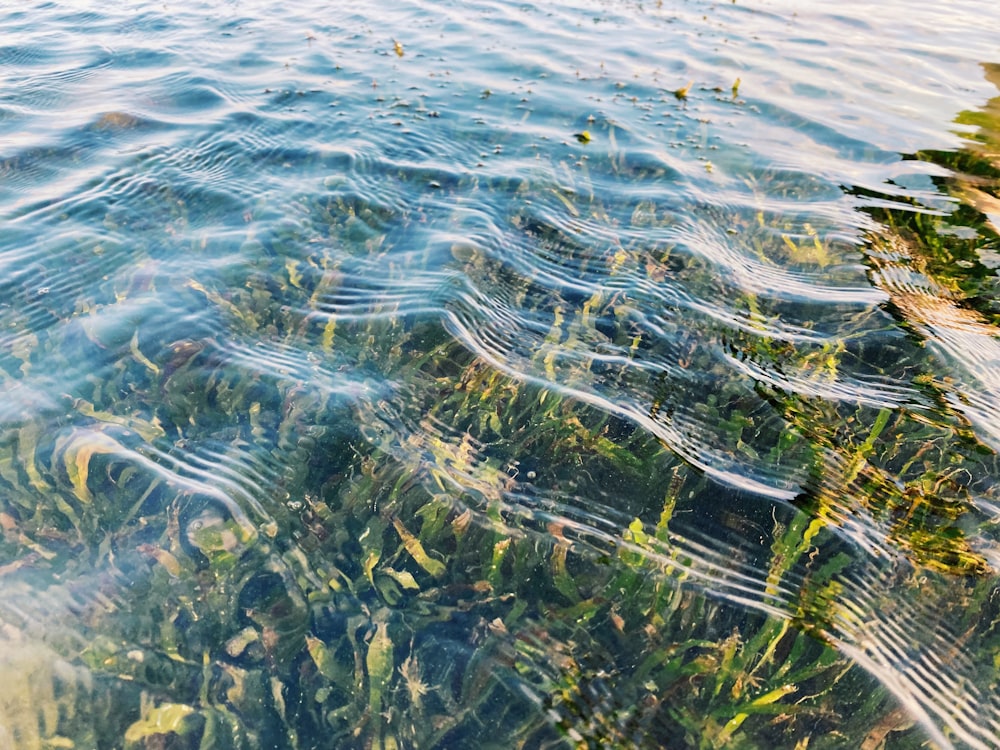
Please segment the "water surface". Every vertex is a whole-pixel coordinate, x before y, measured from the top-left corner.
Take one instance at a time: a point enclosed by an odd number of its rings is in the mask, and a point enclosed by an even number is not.
[[[0,602],[0,747],[697,747],[994,747],[1000,740],[997,653],[997,450],[1000,446],[1000,353],[997,341],[997,12],[971,1],[924,8],[903,4],[570,2],[408,2],[344,9],[313,3],[32,3],[0,12],[0,379],[0,572],[5,593]]]

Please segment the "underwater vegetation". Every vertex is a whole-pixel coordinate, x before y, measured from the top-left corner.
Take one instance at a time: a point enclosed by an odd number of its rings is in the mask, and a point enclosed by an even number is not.
[[[94,347],[120,353],[82,392],[22,417],[0,444],[0,479],[3,483],[4,670],[32,679],[6,680],[0,692],[0,747],[359,747],[918,747],[925,741],[919,724],[849,656],[862,649],[861,607],[900,606],[898,592],[943,614],[962,640],[933,655],[940,670],[956,662],[984,695],[997,693],[996,558],[981,542],[993,523],[976,498],[983,477],[996,477],[995,454],[968,425],[905,406],[869,405],[805,396],[775,374],[831,383],[850,347],[794,347],[761,335],[726,339],[727,357],[772,376],[756,387],[782,419],[782,430],[745,445],[739,437],[754,424],[720,385],[702,405],[749,451],[768,444],[774,463],[793,455],[806,469],[799,494],[742,517],[719,500],[719,485],[646,430],[548,386],[501,370],[435,324],[385,311],[355,320],[323,314],[343,292],[339,262],[320,246],[295,259],[276,251],[301,239],[277,236],[244,281],[214,290],[190,279],[184,293],[224,321],[231,341],[258,340],[271,358],[304,346],[317,352],[313,361],[288,360],[285,378],[232,367],[219,338],[181,337],[158,348],[138,330],[91,329],[80,315],[47,335],[23,334],[4,349],[4,379],[9,394],[43,358],[83,356]],[[926,274],[929,292],[888,289],[893,311],[918,336],[926,326],[993,326],[994,276],[966,273],[997,240],[982,216],[965,207],[942,217],[909,210],[875,211],[868,263],[874,278],[905,262]],[[601,365],[601,382],[632,378],[628,362],[642,347],[616,299],[537,299],[543,341],[599,336],[624,354]],[[311,207],[334,239],[372,231],[356,252],[378,254],[385,217],[334,201]],[[738,229],[763,251],[824,256],[821,237],[794,242],[758,216]],[[894,562],[868,579],[841,532],[856,523]],[[466,245],[452,249],[467,275],[506,284],[504,265]],[[950,393],[932,363],[913,362],[914,378],[930,401],[947,401]],[[751,524],[755,545],[734,542],[726,558],[696,540],[725,529],[743,536]],[[610,263],[642,262],[652,274],[675,261],[669,250],[641,259],[626,247]],[[996,191],[995,171],[965,153],[939,156],[957,174],[978,165]],[[719,371],[714,357],[693,346],[678,366],[697,372]],[[646,416],[660,419],[676,396],[664,381]],[[126,304],[136,277],[106,295],[80,304]],[[555,374],[562,382],[594,378],[586,362]],[[606,498],[602,516],[576,502],[578,497]],[[941,230],[958,223],[976,228],[975,240]],[[539,372],[564,366],[539,349]],[[599,204],[576,203],[579,213],[598,214]],[[346,362],[350,377],[331,377]],[[968,657],[966,643],[988,658]]]

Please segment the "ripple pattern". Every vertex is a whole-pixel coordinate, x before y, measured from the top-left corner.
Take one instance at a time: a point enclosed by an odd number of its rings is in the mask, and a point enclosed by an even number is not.
[[[379,10],[270,2],[189,3],[182,10],[40,4],[0,11],[0,669],[20,679],[36,670],[45,716],[9,715],[0,694],[0,719],[39,746],[101,746],[104,733],[152,745],[163,721],[230,734],[249,747],[330,736],[345,746],[477,746],[488,735],[553,747],[577,736],[608,746],[660,747],[669,736],[723,743],[750,726],[758,746],[810,740],[809,722],[837,737],[833,719],[858,697],[850,684],[879,696],[876,717],[839,717],[870,748],[898,730],[912,744],[989,748],[1000,742],[995,653],[1000,353],[997,339],[994,239],[965,225],[983,216],[998,185],[987,126],[969,147],[976,96],[996,96],[976,66],[995,53],[981,7],[792,9],[787,3],[404,2]],[[76,721],[101,701],[130,706],[123,727]],[[984,175],[961,176],[937,153],[978,154]],[[718,726],[686,724],[681,692]],[[938,222],[939,245],[920,246],[917,222]],[[951,29],[962,49],[945,50],[931,29]]]

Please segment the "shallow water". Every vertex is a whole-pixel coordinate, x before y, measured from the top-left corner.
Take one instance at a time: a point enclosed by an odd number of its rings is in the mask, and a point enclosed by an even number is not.
[[[0,333],[1,662],[0,747],[120,747],[688,747],[991,747],[1000,743],[996,450],[1000,449],[1000,355],[997,348],[997,11],[971,1],[916,9],[910,4],[743,2],[400,3],[345,11],[317,3],[38,3],[0,12]]]

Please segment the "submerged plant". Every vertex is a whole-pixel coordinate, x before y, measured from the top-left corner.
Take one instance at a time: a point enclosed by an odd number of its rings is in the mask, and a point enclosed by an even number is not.
[[[371,199],[335,173],[261,237],[248,230],[236,262],[198,279],[159,268],[152,246],[130,276],[100,278],[62,309],[21,288],[0,363],[3,388],[28,404],[33,374],[93,361],[103,364],[36,409],[11,407],[0,440],[3,670],[13,676],[0,693],[0,741],[24,747],[230,748],[619,747],[919,747],[936,725],[922,717],[952,693],[919,681],[932,669],[996,692],[995,450],[983,435],[975,400],[924,349],[938,328],[991,337],[996,320],[994,277],[981,262],[996,238],[968,206],[946,219],[915,211],[870,211],[882,226],[867,237],[865,267],[889,300],[884,306],[846,305],[829,324],[766,292],[766,273],[788,268],[834,274],[845,247],[810,220],[757,207],[666,206],[643,195],[602,200],[602,178],[645,184],[674,178],[662,164],[633,158],[618,143],[628,132],[595,120],[577,138],[589,153],[555,157],[542,177],[433,175],[433,198]],[[190,222],[190,207],[171,188],[151,184],[156,220],[178,232]],[[455,237],[427,242],[420,230],[428,204],[444,202]],[[809,188],[760,170],[746,188],[793,199]],[[958,706],[935,740],[976,740],[966,707]],[[429,182],[422,170],[387,166],[379,178],[406,187]],[[197,311],[212,324],[174,334],[174,308]],[[487,221],[470,204],[483,193],[508,199]],[[972,158],[982,192],[994,191],[992,167]],[[498,249],[480,224],[503,221],[508,242]],[[903,269],[922,274],[925,287],[891,283]],[[895,696],[871,675],[881,668],[894,677]],[[974,241],[950,231],[959,221],[976,227]],[[134,219],[113,206],[104,221],[117,225]],[[148,317],[133,315],[133,305],[160,306]],[[81,253],[117,252],[84,244]]]

